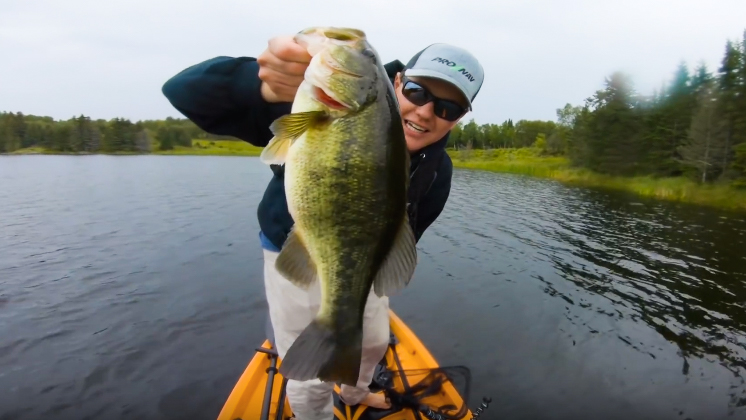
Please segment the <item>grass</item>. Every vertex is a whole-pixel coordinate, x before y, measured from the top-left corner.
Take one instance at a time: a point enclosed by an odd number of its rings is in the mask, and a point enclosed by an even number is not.
[[[219,140],[193,140],[191,148],[181,146],[177,146],[172,150],[163,151],[157,150],[158,146],[156,143],[153,147],[154,149],[153,154],[168,155],[201,155],[224,156],[260,156],[262,148],[253,146],[247,142],[241,141]]]
[[[224,156],[259,156],[263,148],[253,146],[246,142],[242,141],[218,140],[195,140],[192,140],[192,147],[176,146],[171,150],[159,150],[159,144],[156,140],[151,143],[152,152],[124,152],[100,153],[100,154],[123,155],[151,154],[162,155],[201,155]],[[17,150],[8,154],[37,154],[60,155],[81,155],[90,153],[64,152],[51,150],[40,147],[30,147]]]
[[[46,154],[47,150],[41,147],[31,147],[27,148],[19,149],[13,152],[8,153],[10,154]]]
[[[478,150],[448,151],[453,161],[455,167],[519,174],[552,179],[572,185],[627,191],[643,196],[665,200],[697,204],[733,210],[746,211],[746,190],[736,188],[726,185],[702,185],[683,177],[667,178],[656,178],[648,176],[632,177],[618,177],[600,174],[585,169],[573,168],[565,157],[541,157],[534,149],[524,149],[499,149],[490,151]]]
[[[702,185],[684,178],[662,178],[644,177],[624,178],[599,174],[588,170],[571,167],[567,159],[563,157],[540,156],[535,149],[529,148],[515,149],[473,150],[448,150],[455,167],[525,175],[553,179],[572,185],[620,190],[632,192],[645,197],[704,205],[728,209],[746,211],[746,190],[738,189],[725,185]],[[193,140],[191,148],[179,146],[167,151],[158,151],[158,142],[153,142],[151,154],[166,155],[256,156],[260,156],[262,149],[241,141],[217,140]],[[11,154],[74,154],[76,153],[51,151],[38,147],[19,149]],[[138,152],[118,152],[113,154],[130,155]]]
[[[82,153],[59,151],[51,150],[41,147],[33,146],[35,147],[31,147],[18,149],[12,152],[5,153],[11,155],[31,155],[35,154],[54,155],[69,155],[86,154]]]

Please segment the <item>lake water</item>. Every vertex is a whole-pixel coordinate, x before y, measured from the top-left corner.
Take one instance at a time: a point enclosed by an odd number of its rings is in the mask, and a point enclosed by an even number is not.
[[[511,175],[455,170],[451,196],[445,211],[419,242],[420,262],[409,289],[391,299],[392,307],[419,336],[442,365],[467,365],[472,371],[472,408],[486,395],[493,399],[485,417],[511,419],[745,419],[746,411],[746,222],[741,214],[641,199],[631,195],[567,187],[555,182]],[[215,419],[236,381],[264,337],[266,315],[256,209],[271,172],[255,158],[170,156],[0,156],[0,419]]]

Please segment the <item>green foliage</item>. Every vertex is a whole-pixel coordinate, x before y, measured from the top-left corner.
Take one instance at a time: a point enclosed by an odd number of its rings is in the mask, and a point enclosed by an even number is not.
[[[547,150],[547,142],[544,133],[539,133],[536,138],[532,146],[534,148],[541,154],[546,154]]]
[[[560,159],[577,173],[593,173],[600,176],[654,179],[682,178],[689,182],[746,187],[746,32],[743,40],[727,41],[720,65],[712,71],[701,63],[691,69],[682,61],[671,74],[671,81],[648,96],[636,92],[632,82],[624,73],[616,72],[607,77],[604,86],[579,105],[566,104],[556,111],[556,121],[508,119],[499,124],[478,124],[473,120],[459,122],[448,137],[447,148],[464,165],[485,165],[484,159],[500,160],[500,164],[514,168],[526,166],[515,162],[530,160],[533,169],[551,170],[537,160]],[[0,153],[37,152],[74,153],[132,153],[258,155],[260,150],[230,137],[209,134],[187,119],[146,120],[133,123],[128,119],[94,120],[81,115],[61,122],[47,117],[0,112]],[[533,155],[516,158],[514,150],[532,150]]]
[[[691,73],[685,63],[680,63],[673,74],[671,82],[649,96],[638,94],[628,76],[618,72],[607,77],[604,87],[579,106],[568,104],[557,110],[557,122],[521,121],[515,124],[489,125],[476,126],[472,121],[460,128],[454,141],[448,143],[459,152],[450,152],[455,166],[542,176],[587,186],[606,187],[631,191],[645,196],[746,210],[746,187],[746,32],[743,42],[727,42],[725,55],[715,75],[701,62]],[[491,151],[477,150],[483,146],[501,148]],[[475,132],[487,133],[481,139]],[[470,135],[464,135],[468,126]]]
[[[241,141],[221,140],[193,139],[191,147],[176,146],[169,150],[160,150],[153,152],[157,154],[180,155],[201,155],[224,156],[259,156],[263,148],[254,146],[246,142]]]
[[[189,120],[169,118],[162,120],[152,120],[133,122],[127,119],[119,118],[92,121],[89,117],[82,115],[65,120],[57,121],[50,117],[44,116],[25,115],[19,113],[1,112],[0,117],[0,153],[39,153],[43,151],[50,153],[150,153],[157,149],[163,151],[192,147],[192,139],[223,139],[237,143],[237,139],[226,136],[217,136],[206,133]]]
[[[699,90],[697,108],[691,121],[691,126],[688,133],[688,137],[682,142],[678,150],[681,157],[681,163],[696,169],[696,176],[705,184],[713,175],[726,152],[723,129],[716,103],[716,95],[714,83],[709,82]]]
[[[493,150],[491,158],[487,156],[487,151],[473,150],[470,159],[463,160],[457,151],[449,151],[454,167],[511,173],[553,179],[572,185],[627,191],[643,196],[672,201],[677,201],[730,209],[746,211],[746,191],[740,191],[725,185],[704,185],[682,177],[668,177],[664,178],[648,176],[622,177],[602,174],[583,168],[574,167],[566,157],[541,157],[535,148]],[[743,150],[743,164],[746,165],[746,146]]]
[[[740,145],[746,142],[746,45],[742,42],[728,41],[723,59],[715,76],[701,62],[691,74],[685,63],[680,63],[673,75],[672,82],[649,96],[638,94],[627,77],[617,72],[606,79],[605,88],[598,91],[580,107],[573,107],[569,104],[557,110],[558,128],[547,139],[547,151],[562,150],[575,167],[586,168],[598,173],[619,176],[644,176],[661,177],[694,176],[699,182],[718,183],[740,180],[743,174],[735,161]]]
[[[734,172],[734,179],[733,185],[739,188],[746,188],[746,142],[734,147],[735,156],[732,165]]]
[[[176,126],[160,126],[157,130],[156,137],[160,144],[159,146],[159,150],[173,150],[175,146],[192,147],[192,137],[189,128]]]
[[[501,124],[485,124],[479,125],[472,119],[465,123],[460,121],[452,130],[448,140],[447,147],[457,150],[465,148],[486,149],[529,147],[533,145],[537,138],[542,134],[545,139],[550,137],[557,129],[557,123],[550,121],[535,121],[521,120],[514,124],[510,118]]]

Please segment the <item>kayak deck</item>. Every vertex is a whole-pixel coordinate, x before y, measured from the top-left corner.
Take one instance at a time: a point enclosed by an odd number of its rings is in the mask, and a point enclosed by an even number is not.
[[[379,365],[371,388],[372,392],[383,392],[385,388],[393,403],[391,409],[378,409],[360,405],[347,407],[339,398],[339,385],[334,386],[334,420],[425,420],[433,417],[427,416],[428,408],[447,415],[444,419],[471,419],[472,415],[457,387],[442,373],[451,368],[441,368],[422,343],[395,313],[389,309],[391,341],[385,356]],[[277,370],[281,363],[269,340],[265,340],[252,359],[237,382],[218,416],[218,420],[286,420],[292,418],[292,411],[285,395],[285,379]],[[432,391],[430,395],[416,394],[415,390],[426,390]],[[414,401],[421,406],[415,409],[416,404],[412,404],[414,394]],[[468,369],[466,375],[468,393]],[[271,389],[267,385],[270,380],[272,384]]]

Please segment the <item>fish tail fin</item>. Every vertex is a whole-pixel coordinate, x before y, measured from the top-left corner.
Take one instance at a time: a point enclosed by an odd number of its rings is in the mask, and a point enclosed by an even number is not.
[[[356,387],[361,363],[362,343],[362,329],[358,329],[352,334],[344,334],[344,341],[340,340],[333,330],[314,320],[299,336],[288,350],[280,365],[279,372],[288,379],[300,381],[319,379],[326,382],[337,382]]]

